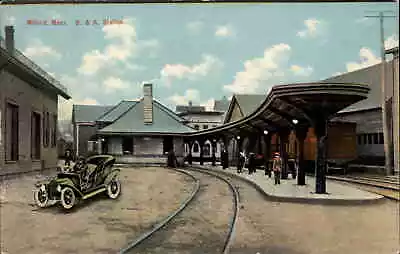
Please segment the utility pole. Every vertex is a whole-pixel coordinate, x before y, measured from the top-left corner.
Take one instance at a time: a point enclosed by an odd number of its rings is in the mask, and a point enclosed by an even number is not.
[[[381,11],[379,12],[374,12],[379,14],[377,15],[368,15],[364,17],[371,18],[379,18],[380,22],[380,31],[381,53],[381,92],[381,100],[383,128],[384,141],[385,163],[385,170],[387,175],[393,175],[393,170],[392,161],[393,155],[390,148],[389,144],[393,137],[391,139],[389,136],[389,126],[387,114],[385,85],[386,63],[386,57],[384,41],[384,28],[383,24],[384,22],[384,18],[394,18],[397,16],[387,15],[383,15],[386,13],[395,13],[392,11]]]

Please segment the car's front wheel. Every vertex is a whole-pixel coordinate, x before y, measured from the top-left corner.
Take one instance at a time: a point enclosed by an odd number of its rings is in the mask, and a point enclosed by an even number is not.
[[[61,205],[62,205],[64,209],[71,209],[76,203],[77,199],[75,193],[73,189],[69,187],[65,187],[61,192]]]
[[[121,186],[120,181],[116,178],[115,178],[108,184],[107,189],[107,194],[109,198],[113,199],[117,199],[119,196],[121,192]]]
[[[46,207],[48,203],[49,199],[48,193],[45,185],[41,185],[38,189],[34,191],[34,198],[36,205],[37,205],[42,208]]]

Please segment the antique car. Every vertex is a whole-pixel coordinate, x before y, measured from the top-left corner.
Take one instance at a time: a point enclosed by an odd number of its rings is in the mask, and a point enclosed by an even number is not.
[[[47,180],[40,181],[35,184],[34,197],[35,203],[42,208],[58,203],[65,209],[70,209],[81,200],[85,200],[98,194],[102,193],[106,193],[109,198],[113,199],[117,199],[121,192],[121,185],[119,179],[119,175],[120,169],[115,169],[113,166],[115,162],[115,158],[113,156],[105,155],[97,155],[86,158],[81,158],[71,167],[69,169],[57,174],[57,176]]]

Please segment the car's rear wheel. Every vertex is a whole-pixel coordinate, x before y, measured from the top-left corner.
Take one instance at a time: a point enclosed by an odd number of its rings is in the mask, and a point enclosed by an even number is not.
[[[112,199],[116,199],[120,196],[121,190],[121,186],[120,181],[116,178],[115,178],[108,184],[107,189],[107,193],[108,197]]]
[[[34,191],[34,198],[36,205],[37,205],[42,208],[46,207],[48,203],[49,199],[48,193],[45,185],[41,185],[38,189]]]
[[[61,205],[62,205],[64,209],[71,209],[76,203],[77,199],[75,193],[73,189],[69,187],[65,187],[61,192]]]

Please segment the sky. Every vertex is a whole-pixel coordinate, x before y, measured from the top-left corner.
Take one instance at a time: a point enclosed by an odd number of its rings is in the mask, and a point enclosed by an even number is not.
[[[98,4],[94,5],[42,5],[0,6],[0,23],[2,37],[5,25],[15,25],[15,46],[64,85],[72,97],[69,101],[59,98],[59,119],[70,119],[73,104],[89,104],[114,105],[123,99],[135,99],[142,96],[142,83],[152,82],[154,97],[172,109],[177,105],[186,104],[191,101],[211,109],[215,99],[229,98],[234,94],[267,93],[273,85],[303,82],[312,82],[380,63],[380,43],[379,20],[374,18],[367,19],[364,15],[375,15],[375,11],[394,11],[385,15],[398,14],[398,3],[340,3],[322,4],[244,3],[240,4],[187,4],[163,5],[147,4],[125,5]],[[390,48],[398,45],[398,18],[386,18],[384,23],[385,33],[385,47]],[[113,24],[104,24],[104,20],[114,20]],[[51,20],[57,20],[59,25],[51,24]]]

